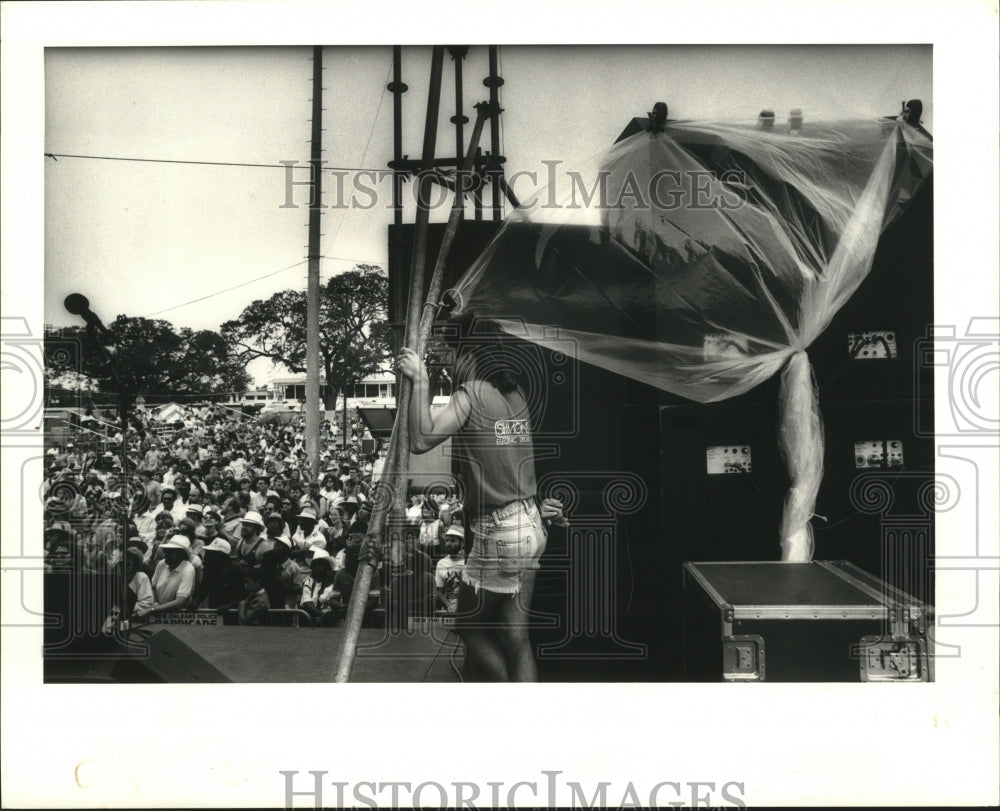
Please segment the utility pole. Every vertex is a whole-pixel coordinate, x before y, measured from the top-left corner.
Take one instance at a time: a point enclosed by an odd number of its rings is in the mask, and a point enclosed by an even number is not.
[[[319,473],[320,398],[319,393],[319,300],[320,222],[322,202],[321,193],[322,166],[321,162],[322,114],[322,47],[316,46],[313,50],[313,86],[311,136],[311,176],[312,180],[308,232],[307,345],[306,411],[305,444],[311,479],[315,480]]]

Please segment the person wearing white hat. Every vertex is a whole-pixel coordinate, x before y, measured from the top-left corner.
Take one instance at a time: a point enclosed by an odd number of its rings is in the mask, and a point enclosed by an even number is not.
[[[189,561],[191,543],[184,535],[176,534],[159,546],[164,558],[157,563],[152,580],[155,601],[152,608],[153,613],[182,609],[187,606],[194,592],[196,576],[195,568]]]
[[[305,578],[302,584],[302,592],[299,607],[305,610],[318,620],[323,618],[323,608],[328,599],[321,601],[321,597],[327,597],[328,590],[332,588],[335,572],[333,559],[325,549],[316,548],[313,553],[310,563],[310,575]]]
[[[228,605],[236,605],[242,599],[244,590],[242,573],[231,559],[231,544],[223,537],[216,537],[204,548],[203,576],[196,592],[195,606],[216,609]]]
[[[321,531],[316,513],[310,506],[301,510],[297,517],[297,528],[291,540],[300,549],[315,548],[325,549],[327,545],[326,537]]]
[[[246,513],[241,520],[240,534],[241,539],[237,545],[235,552],[236,557],[243,560],[252,565],[259,563],[263,554],[273,548],[273,542],[264,536],[266,525],[260,513],[251,510]]]
[[[231,545],[225,538],[217,537],[204,547],[204,552],[220,552],[228,557],[231,553]]]
[[[277,512],[269,512],[264,518],[267,533],[266,537],[276,547],[278,540],[286,541],[290,547],[293,545],[289,534],[287,530],[287,525],[283,516]]]
[[[291,558],[292,542],[287,536],[281,535],[274,542],[274,546],[269,554],[272,558],[273,562],[278,568],[278,579],[281,585],[280,598],[284,601],[282,605],[275,605],[275,607],[298,608],[302,593],[302,587],[305,577],[298,564]]]
[[[465,566],[465,557],[464,553],[465,533],[461,524],[453,524],[444,532],[444,543],[446,555],[437,562],[435,570],[435,592],[438,603],[449,613],[456,613],[458,604],[458,595],[462,572]]]

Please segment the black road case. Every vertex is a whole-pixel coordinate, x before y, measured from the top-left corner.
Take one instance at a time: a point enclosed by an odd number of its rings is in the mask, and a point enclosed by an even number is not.
[[[779,562],[685,562],[684,675],[686,681],[883,682],[918,682],[934,680],[927,632],[933,627],[933,609],[846,561],[814,561],[805,563]]]

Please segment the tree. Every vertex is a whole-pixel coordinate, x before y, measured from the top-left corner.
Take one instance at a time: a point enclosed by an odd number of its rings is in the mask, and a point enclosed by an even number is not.
[[[320,316],[319,355],[327,386],[321,388],[321,396],[327,411],[335,408],[337,393],[349,391],[364,378],[384,369],[391,356],[391,345],[387,317],[388,281],[380,267],[360,263],[354,269],[330,278],[320,289]],[[267,299],[254,301],[234,320],[224,323],[221,328],[223,336],[234,346],[244,362],[264,357],[297,373],[306,373],[306,295],[304,291],[284,290]]]
[[[225,338],[217,332],[206,330],[177,329],[169,321],[119,315],[107,328],[116,349],[121,385],[130,397],[138,395],[206,395],[245,390],[251,381],[243,362],[235,356]],[[116,384],[101,349],[83,327],[70,327],[55,331],[46,331],[45,338],[46,377],[51,386],[71,375],[78,381],[88,379],[94,381],[100,391],[116,391]]]

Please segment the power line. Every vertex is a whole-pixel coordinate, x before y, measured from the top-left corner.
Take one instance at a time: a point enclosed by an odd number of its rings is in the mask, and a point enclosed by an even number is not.
[[[246,281],[228,288],[210,293],[204,296],[149,314],[154,316],[214,297],[292,269],[307,263],[308,258],[289,266]],[[375,260],[367,258],[355,258],[321,255],[320,259],[379,265],[385,264],[384,260]]]
[[[239,288],[292,269],[301,265],[305,264],[310,260],[304,259],[294,264],[249,280],[225,289],[217,291],[195,299],[154,312],[150,315],[157,315],[177,309]]]
[[[392,74],[393,62],[390,56],[389,66],[385,80],[382,84],[382,90],[379,101],[369,134],[368,138],[366,142],[360,162],[364,163],[366,159],[368,151],[383,104],[388,86],[389,80]],[[337,237],[346,218],[346,210],[340,217],[332,242],[336,244]]]
[[[349,261],[359,263],[381,265],[386,263],[386,260],[382,259],[360,258],[353,258],[321,255],[320,258],[328,260]]]
[[[49,157],[54,159],[63,158],[150,163],[186,165],[235,167],[244,168],[269,168],[288,169],[287,164],[270,164],[235,162],[227,162],[141,158],[113,156],[85,155],[58,153],[44,153],[45,157]],[[334,167],[324,166],[322,171],[369,172],[377,172],[383,170],[372,167]],[[310,163],[293,164],[292,169],[311,169]]]
[[[385,80],[382,84],[382,90],[379,101],[370,131],[366,143],[361,160],[364,164],[374,132],[376,124],[382,108],[392,71],[392,61],[390,56],[389,66]]]

